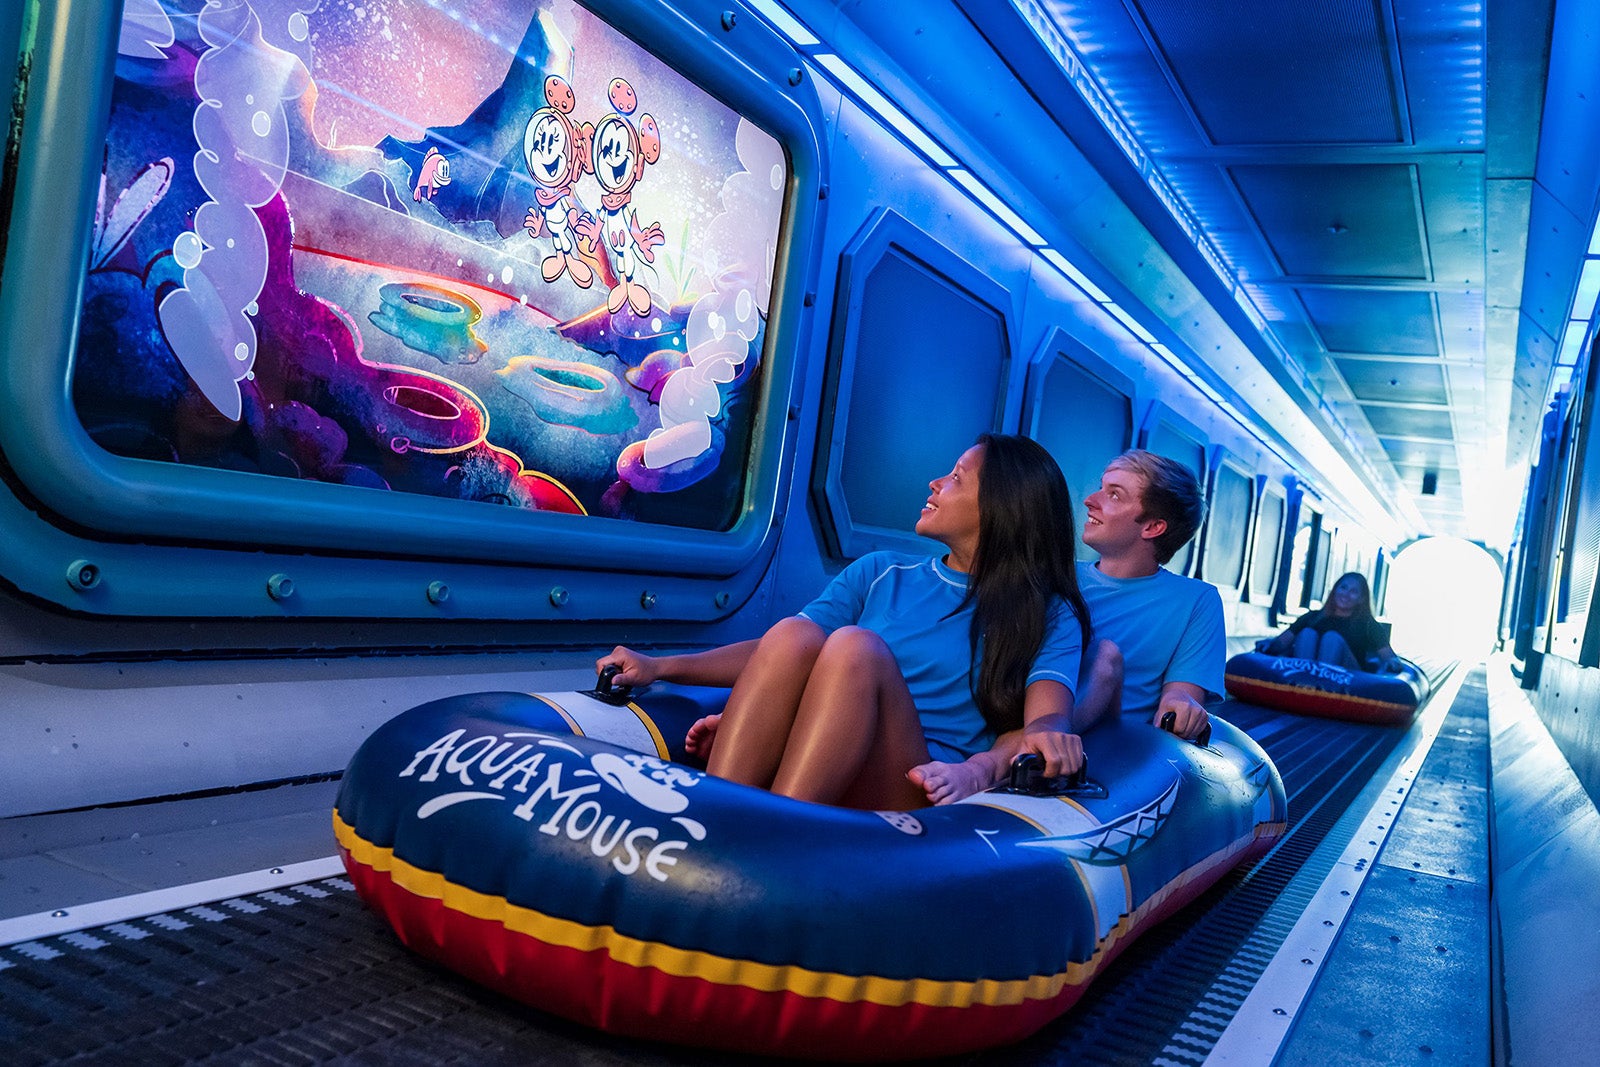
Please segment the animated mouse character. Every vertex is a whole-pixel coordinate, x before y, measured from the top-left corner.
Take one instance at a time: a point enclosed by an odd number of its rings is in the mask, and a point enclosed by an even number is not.
[[[584,172],[592,170],[589,143],[593,128],[587,123],[575,125],[569,116],[575,107],[575,95],[569,83],[557,74],[546,77],[543,90],[548,105],[535,112],[525,130],[524,153],[527,169],[536,186],[536,204],[529,209],[523,224],[533,239],[547,233],[554,245],[554,253],[542,261],[541,270],[545,282],[553,282],[566,271],[580,288],[589,288],[595,273],[580,254],[574,235],[586,214],[571,189]]]
[[[614,112],[601,119],[592,132],[590,168],[603,192],[599,219],[587,218],[579,224],[580,231],[594,240],[604,240],[610,249],[619,282],[607,298],[607,309],[615,315],[627,303],[637,315],[646,315],[652,306],[650,291],[636,279],[639,258],[648,263],[654,263],[654,248],[666,242],[659,221],[641,229],[635,211],[630,206],[633,189],[643,177],[644,168],[659,161],[662,145],[658,125],[650,114],[640,114],[636,123],[631,117],[639,105],[633,87],[620,76],[610,83],[609,96]]]
[[[413,196],[414,201],[419,202],[425,197],[431,200],[438,188],[451,183],[449,160],[440,153],[438,147],[430,147],[424,157]]]

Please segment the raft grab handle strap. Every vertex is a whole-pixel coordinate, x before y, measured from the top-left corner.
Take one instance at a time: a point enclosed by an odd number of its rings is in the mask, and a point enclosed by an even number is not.
[[[613,664],[605,667],[599,671],[595,688],[584,695],[590,696],[607,704],[618,707],[627,705],[632,698],[633,687],[629,685],[613,686],[612,680],[621,668]]]
[[[1175,712],[1169,711],[1162,715],[1160,722],[1160,728],[1170,733],[1175,733],[1175,725],[1176,721]],[[1209,746],[1212,731],[1209,721],[1197,737],[1192,740],[1198,746],[1204,748]]]
[[[1019,754],[1012,762],[1007,783],[995,788],[993,792],[1039,796],[1066,796],[1103,799],[1109,795],[1105,785],[1087,778],[1087,760],[1073,775],[1051,778],[1044,775],[1045,761],[1038,753]]]

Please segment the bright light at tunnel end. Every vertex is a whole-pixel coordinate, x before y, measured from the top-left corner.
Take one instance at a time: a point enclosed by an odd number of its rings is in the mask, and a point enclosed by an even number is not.
[[[1397,654],[1412,659],[1457,658],[1469,663],[1488,655],[1495,641],[1503,587],[1501,569],[1494,557],[1479,545],[1453,537],[1431,537],[1409,545],[1394,558],[1388,579],[1384,614],[1393,624],[1391,644]]]

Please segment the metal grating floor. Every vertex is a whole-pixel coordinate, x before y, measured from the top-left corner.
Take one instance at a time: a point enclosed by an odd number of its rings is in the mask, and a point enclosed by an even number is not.
[[[467,982],[403,950],[386,926],[366,911],[343,878],[337,878],[0,949],[0,1064],[305,1064],[335,1062],[383,1064],[734,1064],[743,1059],[619,1039],[537,1013]],[[954,1060],[960,1064],[1047,1064],[1200,1063],[1284,934],[1262,928],[1262,921],[1405,731],[1281,715],[1234,704],[1223,715],[1261,736],[1289,791],[1290,825],[1284,841],[1252,867],[1234,872],[1179,915],[1141,938],[1110,967],[1071,1013],[1023,1044]]]

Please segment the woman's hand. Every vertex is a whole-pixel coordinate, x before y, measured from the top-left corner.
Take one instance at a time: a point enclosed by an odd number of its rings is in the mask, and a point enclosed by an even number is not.
[[[612,679],[612,684],[642,687],[661,678],[659,662],[656,658],[644,655],[622,646],[618,646],[608,655],[596,660],[597,674],[610,665],[619,669]]]
[[[1033,723],[1024,729],[1018,754],[1035,753],[1044,759],[1046,765],[1044,771],[1046,777],[1060,777],[1074,774],[1083,767],[1085,759],[1081,736],[1037,723]]]

